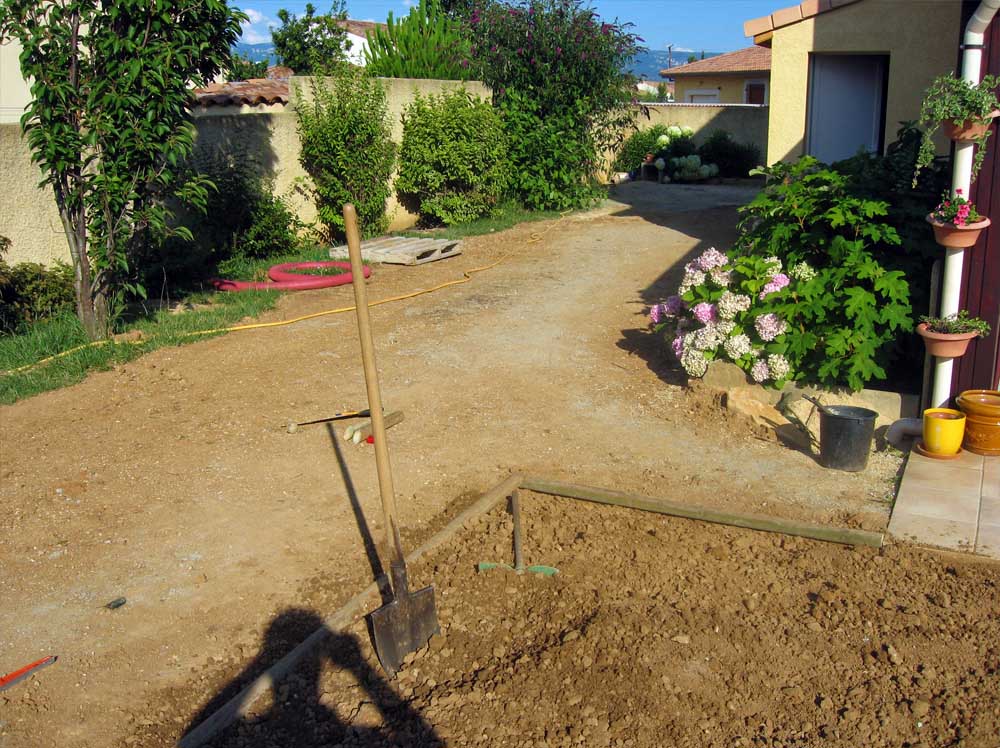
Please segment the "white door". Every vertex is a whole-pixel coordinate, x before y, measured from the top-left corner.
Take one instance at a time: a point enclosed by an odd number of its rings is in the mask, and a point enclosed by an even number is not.
[[[827,163],[851,157],[861,149],[875,153],[881,149],[885,92],[885,77],[888,61],[886,56],[866,55],[826,55],[814,54],[811,59],[809,102],[806,142],[806,152]]]

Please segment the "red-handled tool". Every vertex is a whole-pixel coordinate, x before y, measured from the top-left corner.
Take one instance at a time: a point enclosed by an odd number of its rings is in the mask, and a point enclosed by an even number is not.
[[[52,664],[57,660],[57,656],[52,655],[41,659],[4,676],[0,677],[0,691],[6,690],[21,681],[29,677],[36,672],[47,666]]]

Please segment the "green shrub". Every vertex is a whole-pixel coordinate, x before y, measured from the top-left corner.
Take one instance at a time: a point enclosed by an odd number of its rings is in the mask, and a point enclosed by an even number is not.
[[[190,233],[190,238],[174,234],[150,247],[140,264],[146,272],[141,282],[156,295],[164,295],[167,287],[188,289],[195,287],[232,258],[264,259],[294,253],[301,245],[300,233],[306,228],[284,201],[273,194],[273,181],[263,176],[251,156],[239,150],[233,153],[198,153],[190,168],[211,183],[204,213],[187,212],[181,220]]]
[[[310,3],[306,3],[304,16],[299,17],[283,8],[276,11],[282,26],[273,29],[271,33],[275,52],[283,65],[289,67],[299,75],[323,75],[343,63],[350,43],[347,39],[347,32],[343,22],[347,20],[347,11],[343,0],[334,0],[328,14],[316,14],[316,8]]]
[[[532,208],[563,209],[583,205],[595,195],[594,185],[604,164],[598,155],[617,146],[624,128],[634,120],[631,105],[631,76],[624,73],[637,50],[637,38],[625,24],[603,22],[596,12],[579,0],[525,0],[511,3],[487,2],[474,8],[468,18],[475,72],[492,88],[495,102],[501,107],[511,146],[511,158],[516,196]]]
[[[334,240],[344,236],[342,210],[344,203],[352,202],[356,207],[363,235],[372,236],[382,233],[387,226],[386,201],[390,195],[389,181],[394,167],[396,148],[390,137],[385,90],[380,83],[363,70],[343,66],[330,78],[312,80],[310,100],[301,101],[296,107],[301,145],[300,162],[310,177],[319,219],[326,228],[327,239]]]
[[[595,198],[600,192],[592,169],[597,157],[595,145],[591,139],[578,132],[582,119],[581,112],[570,110],[544,115],[538,102],[529,96],[508,90],[500,106],[510,144],[511,182],[512,190],[525,206],[533,210],[564,210],[583,206]]]
[[[617,172],[632,172],[642,164],[647,154],[651,153],[655,154],[661,147],[657,142],[658,138],[667,134],[668,125],[657,124],[647,129],[638,130],[625,139],[620,148],[613,163],[613,170]]]
[[[697,150],[698,154],[704,162],[717,164],[721,177],[739,178],[748,177],[751,170],[763,163],[762,155],[759,148],[753,144],[735,142],[727,131],[717,130],[711,134]]]
[[[22,329],[29,324],[66,313],[72,314],[75,308],[74,275],[72,267],[63,262],[56,262],[51,268],[37,263],[26,262],[9,265],[2,258],[10,243],[5,237],[0,237],[0,332],[12,333]]]
[[[508,144],[501,119],[491,104],[462,90],[436,96],[416,97],[403,114],[403,139],[400,151],[400,166],[395,185],[402,202],[413,206],[423,219],[433,223],[455,224],[473,220],[494,211],[509,183]]]
[[[904,272],[887,267],[886,260],[901,252],[899,234],[884,220],[890,210],[887,202],[854,195],[849,178],[808,156],[790,164],[780,163],[753,171],[768,178],[764,190],[744,208],[736,254],[760,258],[775,258],[799,282],[767,298],[765,311],[776,314],[789,328],[783,353],[804,380],[826,385],[846,384],[852,389],[859,389],[872,379],[886,379],[886,367],[893,353],[893,344],[900,333],[912,330],[909,282]]]
[[[255,62],[242,55],[234,55],[231,60],[227,73],[227,77],[229,81],[244,81],[252,79],[261,79],[267,77],[268,62],[265,60]]]
[[[438,0],[421,0],[404,18],[397,20],[389,12],[386,27],[377,27],[368,35],[368,46],[365,52],[366,68],[371,75],[385,77],[454,80],[465,80],[469,78],[469,43],[462,31],[460,23],[443,11]]]

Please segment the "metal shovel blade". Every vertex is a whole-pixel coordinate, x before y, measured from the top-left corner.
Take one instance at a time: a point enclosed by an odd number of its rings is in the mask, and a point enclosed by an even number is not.
[[[436,611],[433,585],[412,593],[400,589],[395,599],[370,613],[370,621],[377,655],[385,671],[392,677],[400,668],[407,655],[427,645],[431,637],[440,631]]]

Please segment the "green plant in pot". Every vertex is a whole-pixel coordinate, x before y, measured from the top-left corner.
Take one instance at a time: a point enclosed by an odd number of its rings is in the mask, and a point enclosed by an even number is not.
[[[996,93],[1000,78],[994,75],[986,75],[979,84],[975,85],[953,75],[946,75],[937,77],[924,93],[918,125],[924,131],[914,174],[914,187],[920,171],[931,163],[935,156],[935,147],[932,139],[938,128],[943,127],[946,135],[953,140],[974,142],[977,146],[972,169],[972,179],[978,174],[984,158],[986,143],[989,136],[991,120],[1000,114],[1000,105]]]
[[[990,219],[980,214],[973,203],[965,199],[962,188],[957,188],[953,197],[945,191],[939,204],[926,218],[933,228],[936,242],[942,246],[952,248],[964,248],[974,246],[981,232],[991,224]]]
[[[971,340],[977,337],[987,337],[991,331],[990,325],[984,320],[970,316],[966,310],[962,310],[956,314],[940,317],[922,316],[916,330],[924,340],[927,350],[931,355],[942,358],[954,358],[964,355]]]

